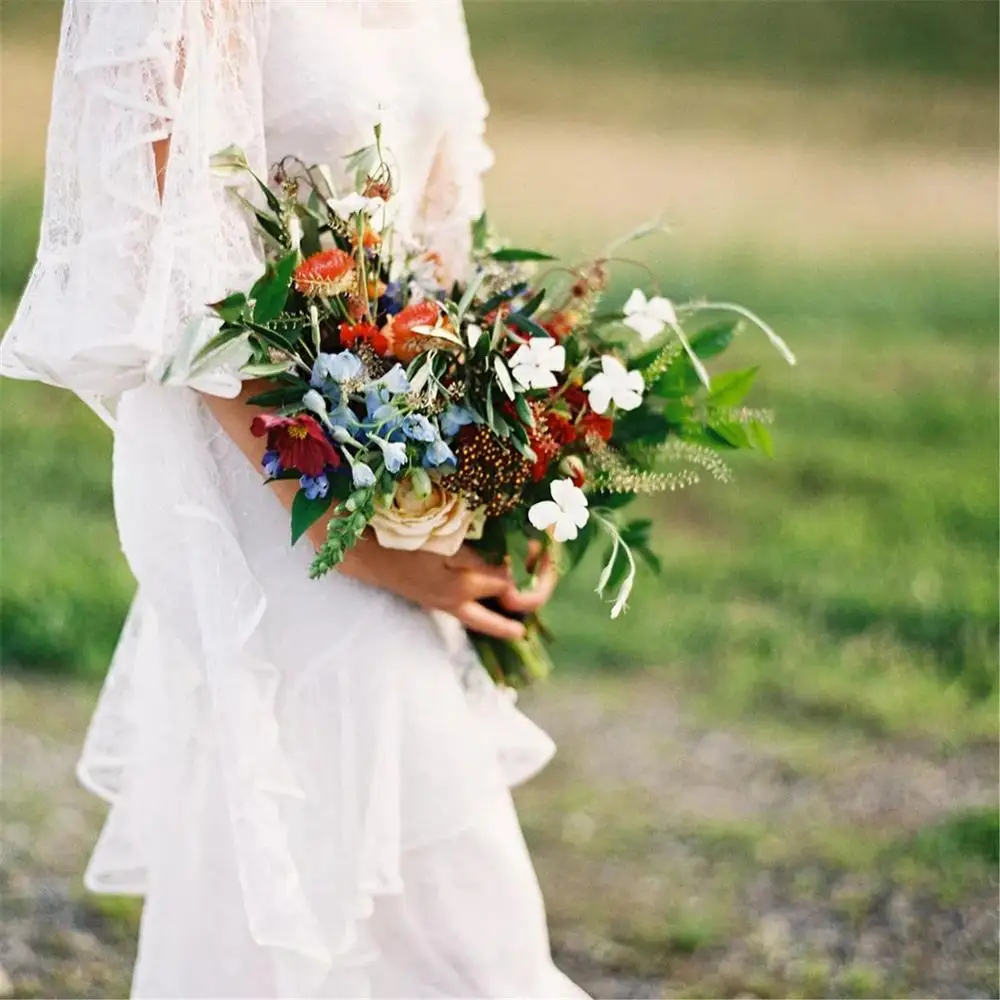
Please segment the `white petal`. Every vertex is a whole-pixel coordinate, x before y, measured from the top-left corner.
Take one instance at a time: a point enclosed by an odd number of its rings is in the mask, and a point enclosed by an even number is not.
[[[556,387],[558,383],[554,373],[548,369],[542,368],[537,368],[533,370],[531,382],[531,387],[536,389],[551,388]]]
[[[574,494],[582,494],[582,491],[577,488],[570,478],[566,478],[553,481],[550,487],[550,492],[553,499],[563,510],[567,510],[578,503]]]
[[[583,528],[588,522],[590,514],[587,506],[576,507],[566,513],[572,518],[575,524],[579,528]]]
[[[528,345],[520,345],[510,359],[509,363],[510,367],[523,366],[533,366],[534,362]]]
[[[527,389],[532,388],[532,377],[536,371],[535,367],[527,364],[518,364],[512,368],[512,373],[515,380],[523,387]]]
[[[528,518],[531,524],[539,531],[544,531],[559,521],[563,514],[557,503],[548,500],[535,503],[528,511]]]
[[[612,390],[611,381],[607,375],[600,374],[591,379],[584,387],[588,394],[589,403],[592,409],[599,414],[603,414],[607,410],[611,400]]]
[[[553,371],[563,371],[566,361],[565,349],[561,344],[550,348],[546,353],[545,366]]]
[[[637,371],[629,371],[626,376],[622,381],[622,385],[628,389],[641,394],[644,390],[644,382],[642,374]]]
[[[671,301],[663,297],[655,297],[649,301],[646,311],[647,315],[661,321],[665,324],[674,325],[678,322],[675,309]]]
[[[466,328],[466,335],[470,349],[474,349],[476,345],[481,337],[483,332],[479,325],[470,323]]]
[[[614,401],[617,407],[623,410],[628,411],[633,410],[640,406],[642,402],[642,394],[629,389],[619,389],[615,394]]]
[[[644,292],[639,288],[635,288],[623,306],[623,312],[626,316],[644,311],[647,304],[647,300]]]
[[[664,328],[665,324],[658,319],[650,316],[646,313],[635,313],[624,320],[625,325],[636,331],[643,342],[650,340],[658,335]]]
[[[572,540],[576,538],[578,534],[578,528],[571,516],[561,515],[555,523],[553,535],[556,542],[564,542]]]
[[[623,364],[613,355],[603,355],[601,359],[603,373],[612,379],[616,382],[620,380],[627,374],[627,370]]]

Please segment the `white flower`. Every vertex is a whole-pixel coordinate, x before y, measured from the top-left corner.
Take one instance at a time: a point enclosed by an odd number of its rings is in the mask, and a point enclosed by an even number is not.
[[[603,414],[612,402],[622,410],[633,410],[641,404],[644,390],[643,376],[637,371],[628,371],[618,359],[610,355],[605,355],[601,357],[602,372],[592,378],[584,385],[591,408],[598,413]]]
[[[668,325],[677,327],[677,317],[673,304],[666,298],[655,296],[648,300],[641,289],[635,288],[623,307],[624,323],[638,333],[642,341],[646,342],[658,335]]]
[[[553,528],[553,535],[556,541],[561,542],[568,541],[576,538],[580,529],[584,527],[589,519],[588,502],[585,494],[568,478],[553,481],[550,488],[552,499],[535,503],[528,511],[528,519],[534,527],[541,531]]]
[[[352,217],[358,214],[363,214],[367,216],[372,228],[378,231],[391,221],[390,204],[379,197],[366,197],[359,193],[354,192],[346,195],[342,198],[328,198],[327,203],[328,207],[339,217],[345,221],[349,221]]]
[[[563,370],[565,366],[565,349],[551,337],[534,337],[527,343],[520,346],[510,360],[510,364],[515,380],[526,389],[554,388],[558,384],[554,374]]]

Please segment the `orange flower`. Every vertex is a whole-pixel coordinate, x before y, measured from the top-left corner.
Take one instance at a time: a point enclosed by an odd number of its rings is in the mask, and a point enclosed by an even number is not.
[[[388,338],[390,352],[402,362],[408,363],[420,354],[434,346],[439,346],[442,342],[434,340],[433,335],[415,332],[415,328],[425,327],[430,328],[436,327],[441,317],[440,308],[436,302],[427,301],[410,305],[391,318],[383,331]]]
[[[321,296],[332,297],[351,290],[356,285],[355,265],[351,255],[342,250],[336,248],[312,254],[296,267],[293,277],[295,286],[300,293],[310,297]]]

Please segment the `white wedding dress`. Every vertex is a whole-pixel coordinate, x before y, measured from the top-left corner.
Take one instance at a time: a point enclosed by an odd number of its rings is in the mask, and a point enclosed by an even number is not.
[[[252,280],[261,262],[243,212],[208,168],[210,154],[237,142],[260,172],[286,153],[337,168],[341,156],[369,142],[378,121],[398,169],[400,226],[427,240],[456,271],[467,255],[469,222],[482,211],[480,176],[490,159],[482,138],[486,108],[470,57],[459,0],[67,0],[50,127],[45,209],[37,266],[3,347],[3,373],[75,389],[115,427],[114,494],[122,546],[140,586],[78,766],[81,780],[113,805],[85,877],[90,890],[146,895],[133,995],[139,997],[490,997],[547,998],[584,996],[551,963],[542,901],[507,790],[545,765],[554,747],[487,679],[457,624],[338,575],[310,582],[306,546],[289,547],[287,515],[180,376],[163,377],[187,323],[204,315],[203,305]],[[170,135],[170,159],[162,201],[158,194],[150,144]],[[233,372],[221,370],[192,384],[205,391],[232,390]]]

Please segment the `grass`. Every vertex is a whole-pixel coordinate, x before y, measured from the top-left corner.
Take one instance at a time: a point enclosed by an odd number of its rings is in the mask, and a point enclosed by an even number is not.
[[[642,577],[628,617],[609,624],[590,588],[593,565],[570,577],[552,615],[564,669],[659,667],[719,712],[750,713],[878,734],[922,734],[953,744],[994,734],[997,629],[996,314],[995,263],[981,252],[855,268],[830,265],[817,270],[727,254],[692,262],[652,257],[669,293],[680,298],[704,289],[746,302],[777,324],[799,354],[799,367],[787,370],[761,339],[745,335],[733,363],[765,363],[757,402],[777,410],[777,459],[741,459],[733,486],[704,485],[686,494],[649,499],[666,568],[661,579]],[[7,661],[98,675],[107,660],[132,584],[116,548],[110,501],[108,434],[80,403],[51,389],[7,382],[2,389],[4,475],[0,491],[4,537],[1,623]],[[0,225],[20,235],[31,230],[31,200],[24,197],[1,202]],[[0,280],[7,302],[26,274],[25,255],[5,254]]]

